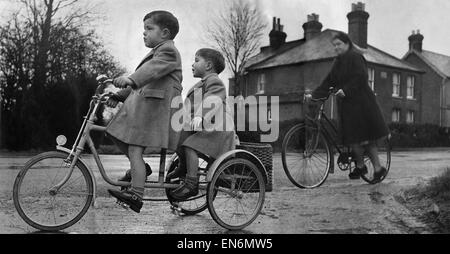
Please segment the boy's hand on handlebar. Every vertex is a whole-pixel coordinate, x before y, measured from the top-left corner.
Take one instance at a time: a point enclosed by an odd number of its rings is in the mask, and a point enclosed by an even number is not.
[[[121,88],[126,88],[128,86],[132,86],[134,84],[132,80],[130,78],[123,76],[116,78],[113,81],[113,83],[116,87]]]
[[[106,102],[105,104],[109,107],[115,108],[119,102],[120,101],[117,94],[112,94]]]
[[[345,94],[343,90],[341,89],[339,89],[335,94],[335,96],[342,98],[345,97]]]

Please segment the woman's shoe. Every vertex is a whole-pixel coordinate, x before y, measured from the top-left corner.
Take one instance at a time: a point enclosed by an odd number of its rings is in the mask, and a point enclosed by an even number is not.
[[[175,199],[180,200],[185,200],[190,197],[192,197],[198,195],[199,191],[199,181],[198,177],[193,177],[187,176],[183,184],[177,188],[170,192],[171,196]]]
[[[374,174],[374,179],[372,180],[376,181],[380,181],[384,176],[385,178],[386,172],[387,174],[387,169],[384,167],[380,167],[382,168],[378,171],[375,171]]]
[[[114,197],[119,201],[125,203],[130,206],[131,209],[137,213],[140,213],[140,209],[142,208],[143,204],[142,199],[135,194],[134,192],[127,190],[120,191],[112,189],[108,189],[109,194]]]
[[[361,168],[356,167],[353,171],[349,173],[349,178],[353,180],[359,179],[361,175],[367,174],[368,172],[366,165],[365,165]]]

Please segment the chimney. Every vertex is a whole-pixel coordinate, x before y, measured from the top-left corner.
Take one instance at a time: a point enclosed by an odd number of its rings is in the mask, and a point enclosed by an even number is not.
[[[420,35],[420,30],[417,30],[417,33],[416,31],[412,31],[412,36],[411,34],[408,38],[409,42],[409,50],[415,50],[419,52],[422,52],[422,44],[424,37],[421,33]]]
[[[353,43],[357,44],[360,48],[367,48],[367,43],[368,25],[367,21],[369,17],[369,13],[365,12],[365,4],[361,2],[352,4],[352,11],[346,15],[349,21],[348,26],[348,34]]]
[[[275,49],[279,48],[279,47],[285,43],[287,35],[283,31],[283,25],[280,24],[280,18],[277,19],[275,16],[273,19],[273,28],[269,34],[270,40],[270,46]]]
[[[312,13],[311,15],[307,15],[307,22],[303,24],[304,33],[304,37],[306,41],[307,41],[319,34],[320,34],[321,30],[323,26],[322,25],[319,21],[319,15]]]

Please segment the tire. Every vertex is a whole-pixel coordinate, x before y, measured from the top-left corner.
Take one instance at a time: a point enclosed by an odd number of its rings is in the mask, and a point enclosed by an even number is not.
[[[174,199],[170,193],[174,189],[165,189],[166,196],[172,207],[176,207],[180,209],[180,211],[186,215],[194,215],[204,211],[207,207],[206,194],[206,185],[207,187],[206,178],[206,171],[209,166],[205,160],[200,159],[199,168],[199,172],[200,176],[199,181],[199,193],[197,196],[189,198],[185,201],[181,201]],[[179,160],[177,157],[170,166],[167,173],[169,173],[176,169],[179,165]],[[178,178],[170,181],[172,183],[177,183],[177,184],[181,182]],[[167,178],[165,182],[170,182]]]
[[[331,161],[332,155],[328,143],[318,128],[313,126],[306,126],[303,122],[291,128],[286,134],[282,144],[282,161],[284,170],[289,180],[296,186],[300,188],[316,188],[323,184],[327,178],[331,167]]]
[[[69,171],[71,160],[66,162],[69,154],[57,151],[43,153],[36,156],[29,160],[21,170],[15,180],[13,190],[13,199],[15,207],[22,219],[31,226],[39,230],[46,231],[58,231],[69,227],[81,219],[88,210],[93,198],[93,181],[90,173],[86,167],[79,160],[75,165],[71,176],[68,180],[60,189],[57,193],[51,193],[50,189],[62,181]]]
[[[251,161],[240,158],[233,158],[220,165],[214,173],[211,181],[208,186],[207,193],[207,199],[208,209],[213,219],[221,226],[229,230],[240,230],[251,224],[258,216],[263,206],[265,195],[265,182],[261,171]]]
[[[391,150],[390,139],[391,138],[387,137],[377,141],[378,155],[380,162],[381,166],[385,167],[387,171],[386,172],[386,173],[382,178],[378,180],[374,180],[373,174],[374,172],[374,168],[368,156],[366,155],[365,154],[364,160],[366,167],[367,165],[368,173],[360,176],[365,181],[370,184],[376,184],[382,182],[386,177],[389,171],[391,162]]]

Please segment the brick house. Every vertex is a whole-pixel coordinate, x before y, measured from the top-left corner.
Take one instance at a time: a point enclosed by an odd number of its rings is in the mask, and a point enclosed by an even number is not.
[[[424,36],[417,30],[417,34],[414,30],[412,34],[408,37],[409,43],[409,50],[402,59],[417,66],[425,71],[422,77],[423,83],[422,91],[423,89],[422,99],[421,118],[424,123],[432,123],[446,128],[450,127],[450,56],[448,56],[422,49],[422,47]]]
[[[301,100],[305,89],[313,89],[319,85],[328,73],[336,55],[331,40],[338,31],[330,29],[322,30],[322,25],[319,21],[319,15],[312,14],[307,16],[307,22],[303,24],[304,38],[286,43],[286,37],[279,19],[273,18],[273,28],[269,35],[270,39],[270,45],[261,48],[260,53],[249,60],[245,67],[244,80],[240,87],[236,89],[244,97],[254,95],[279,96],[280,103],[279,108],[279,118],[280,124],[286,121],[302,120],[302,104]],[[421,123],[422,75],[423,71],[410,63],[395,57],[367,43],[368,19],[370,14],[366,12],[364,3],[352,4],[352,11],[347,15],[348,21],[348,34],[358,49],[362,51],[368,64],[369,78],[369,84],[375,92],[385,118],[387,122],[400,122]],[[335,104],[334,100],[328,100],[328,112],[334,112]],[[234,85],[230,81],[230,91],[234,91]]]

